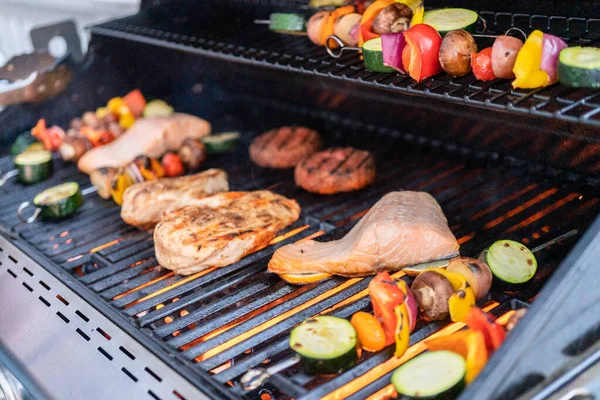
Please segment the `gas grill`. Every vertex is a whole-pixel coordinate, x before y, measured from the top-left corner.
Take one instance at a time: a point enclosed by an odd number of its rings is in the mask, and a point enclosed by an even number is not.
[[[273,367],[293,357],[288,347],[289,330],[310,316],[325,314],[348,318],[357,311],[372,311],[367,289],[370,278],[334,278],[306,286],[291,286],[265,270],[272,253],[283,245],[311,238],[326,241],[343,237],[382,195],[395,190],[421,190],[432,194],[441,205],[464,255],[473,256],[497,239],[514,239],[536,250],[539,268],[534,280],[517,292],[492,291],[479,305],[497,317],[507,319],[516,308],[530,307],[526,317],[513,331],[476,381],[460,395],[466,399],[548,398],[558,393],[582,393],[584,387],[596,394],[590,374],[600,354],[600,328],[597,262],[600,250],[600,179],[600,92],[555,85],[537,90],[512,90],[508,81],[478,82],[471,76],[455,79],[442,74],[419,84],[401,75],[367,72],[356,53],[335,60],[305,38],[280,35],[252,23],[274,11],[296,9],[304,2],[278,0],[145,1],[138,15],[92,27],[92,39],[85,63],[71,65],[76,75],[65,94],[44,105],[12,106],[0,114],[1,125],[10,136],[33,126],[39,117],[66,127],[70,119],[138,86],[146,96],[163,98],[180,111],[195,114],[212,121],[214,131],[239,130],[243,138],[234,153],[210,155],[204,167],[222,168],[229,174],[231,190],[269,189],[300,202],[302,216],[263,249],[229,266],[181,276],[159,266],[154,255],[152,235],[123,223],[118,206],[91,193],[75,217],[57,222],[21,223],[16,208],[46,188],[71,179],[86,188],[92,185],[74,166],[55,158],[53,178],[28,188],[10,180],[0,191],[0,347],[3,361],[35,396],[55,398],[128,398],[173,399],[220,398],[382,399],[391,397],[390,375],[398,365],[426,350],[422,339],[449,334],[464,326],[450,321],[420,323],[411,335],[411,345],[403,358],[393,358],[393,349],[364,354],[357,366],[337,376],[307,376],[298,365],[285,368],[252,392],[243,392],[239,380],[248,370]],[[327,146],[351,145],[374,152],[377,165],[376,184],[357,192],[327,196],[312,195],[295,186],[291,171],[264,170],[252,164],[247,155],[252,138],[270,128],[286,124],[306,125],[322,133]],[[566,11],[559,1],[541,5],[493,1],[460,5],[476,9],[487,21],[487,34],[498,34],[515,25],[527,31],[537,28],[563,36],[570,44],[595,45],[600,38],[600,20],[588,18],[594,2],[581,2]],[[3,173],[13,168],[7,156],[0,161]],[[428,1],[426,6],[448,6],[452,2]]]

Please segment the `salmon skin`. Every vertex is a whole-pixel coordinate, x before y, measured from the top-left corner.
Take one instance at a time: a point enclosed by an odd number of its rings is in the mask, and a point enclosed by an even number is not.
[[[268,271],[280,274],[301,274],[324,273],[351,277],[372,275],[384,270],[393,271],[400,270],[404,267],[436,260],[451,258],[459,255],[459,244],[449,228],[446,217],[436,200],[426,192],[401,191],[389,193],[379,200],[345,237],[339,240],[323,243],[312,240],[283,246],[275,252],[268,266]]]

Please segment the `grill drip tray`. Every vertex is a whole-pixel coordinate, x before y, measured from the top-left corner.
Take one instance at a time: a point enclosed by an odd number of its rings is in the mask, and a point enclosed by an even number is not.
[[[35,396],[62,399],[82,399],[87,398],[110,399],[124,398],[129,399],[209,399],[169,367],[90,305],[79,296],[6,239],[0,235],[0,347],[1,355],[19,369],[26,369],[28,376],[18,377],[25,382],[34,383],[39,391]]]

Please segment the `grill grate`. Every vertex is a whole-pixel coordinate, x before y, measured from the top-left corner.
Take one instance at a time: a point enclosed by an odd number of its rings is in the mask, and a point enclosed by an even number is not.
[[[378,175],[375,185],[351,195],[316,196],[303,191],[294,185],[291,172],[263,170],[252,165],[247,156],[247,144],[256,132],[243,135],[243,144],[235,153],[209,157],[207,167],[221,167],[229,173],[231,190],[270,189],[297,200],[302,208],[302,218],[286,230],[278,242],[228,267],[205,271],[186,277],[175,275],[157,265],[151,235],[134,229],[121,222],[118,207],[93,195],[87,197],[85,205],[73,219],[53,223],[40,221],[30,225],[18,224],[15,211],[21,201],[29,200],[35,193],[66,179],[75,179],[85,188],[90,182],[73,167],[56,160],[56,175],[49,181],[24,189],[13,181],[0,190],[0,199],[5,206],[0,212],[0,223],[17,233],[62,268],[68,271],[99,298],[121,312],[132,324],[148,333],[176,356],[212,374],[215,380],[241,395],[235,382],[246,370],[259,366],[267,367],[291,356],[287,344],[289,329],[308,317],[322,312],[347,318],[359,310],[372,310],[366,288],[370,278],[333,278],[318,284],[294,287],[265,272],[269,257],[277,247],[310,237],[328,241],[343,236],[382,195],[393,190],[423,190],[432,194],[442,206],[452,230],[461,244],[463,254],[475,255],[487,244],[499,238],[513,238],[534,247],[573,229],[583,232],[600,210],[597,188],[576,177],[556,171],[553,175],[521,164],[513,165],[508,160],[472,158],[442,146],[415,146],[398,135],[365,136],[362,128],[347,128],[345,135],[326,139],[372,150],[376,156]],[[387,388],[390,373],[401,360],[391,359],[391,348],[376,354],[367,354],[357,367],[336,377],[308,377],[295,366],[274,377],[273,386],[265,387],[274,395],[324,397],[334,392],[338,398],[364,398]],[[525,289],[511,297],[495,291],[482,304],[498,316],[533,300],[548,277],[568,252],[576,239],[572,238],[537,253],[540,268],[535,280]],[[456,324],[432,323],[419,326],[411,338],[413,346],[409,354],[415,355],[424,349],[420,340],[437,332],[443,334],[459,328]],[[0,168],[10,168],[9,159],[1,159]]]
[[[476,81],[473,75],[457,78],[442,74],[418,83],[408,77],[393,73],[375,73],[365,70],[357,53],[349,53],[336,60],[330,57],[325,50],[310,43],[307,38],[282,35],[271,32],[265,26],[252,23],[254,18],[265,19],[269,16],[267,8],[250,7],[242,13],[238,8],[234,11],[230,2],[213,3],[209,2],[182,1],[175,7],[161,7],[144,11],[138,15],[92,27],[93,34],[113,37],[171,48],[227,60],[336,79],[403,93],[509,112],[516,116],[526,114],[549,119],[557,119],[600,127],[600,93],[585,89],[571,89],[558,84],[532,90],[512,89],[510,81],[497,79],[490,82]],[[571,45],[596,46],[600,37],[600,19],[569,18],[560,16],[517,14],[480,10],[480,14],[487,22],[487,34],[501,34],[512,27],[518,27],[528,32],[534,29],[541,29],[561,36]],[[480,48],[492,45],[489,39],[478,39]]]

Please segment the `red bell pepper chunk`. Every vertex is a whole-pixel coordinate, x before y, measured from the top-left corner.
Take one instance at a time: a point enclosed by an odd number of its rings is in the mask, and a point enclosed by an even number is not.
[[[490,316],[477,307],[473,307],[466,318],[466,323],[468,327],[474,330],[479,331],[484,335],[487,350],[490,354],[500,347],[504,340],[506,335],[504,328],[496,323]]]
[[[442,39],[438,32],[432,27],[426,24],[417,24],[404,32],[407,44],[403,52],[403,63],[404,69],[408,72],[411,77],[419,82],[427,78],[435,75],[441,71],[441,66],[439,60],[439,53]]]
[[[139,89],[135,89],[123,97],[123,99],[129,110],[137,119],[142,116],[144,109],[146,105],[146,101],[143,95]]]
[[[386,346],[395,342],[395,336],[397,319],[393,309],[404,302],[404,295],[396,283],[391,277],[388,272],[379,272],[372,280],[369,285],[369,292],[373,307],[375,317],[382,323],[386,338]]]

